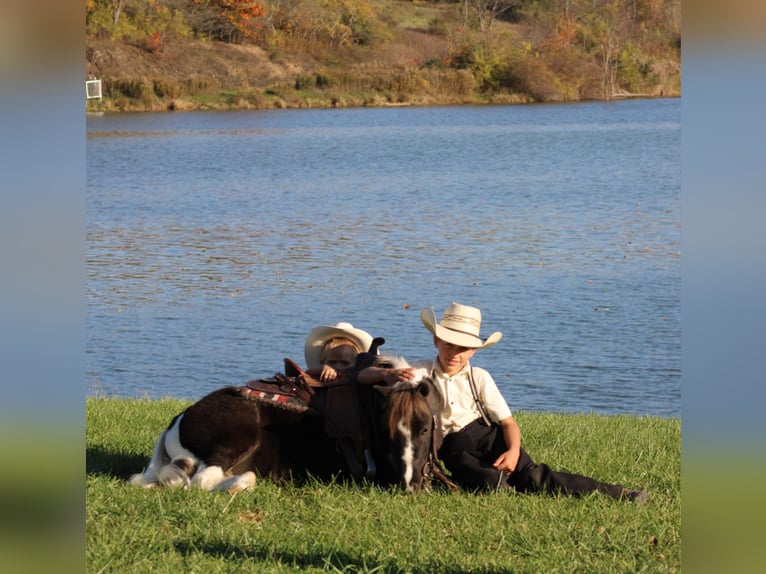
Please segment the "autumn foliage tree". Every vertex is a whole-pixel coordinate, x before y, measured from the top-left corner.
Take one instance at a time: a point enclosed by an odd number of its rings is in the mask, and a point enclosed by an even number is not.
[[[139,41],[144,38],[156,38],[170,35],[175,37],[193,34],[198,37],[227,42],[237,42],[254,41],[261,27],[260,19],[267,13],[262,3],[251,0],[85,0],[86,14],[86,31],[89,36],[119,40]]]
[[[104,38],[141,43],[150,38],[155,46],[165,38],[180,38],[188,36],[190,32],[182,9],[183,5],[181,0],[85,0],[86,14],[86,32],[89,37]]]
[[[197,36],[204,37],[215,40],[237,43],[255,40],[262,27],[261,18],[266,15],[266,10],[262,4],[251,0],[190,0],[189,18],[192,28]]]

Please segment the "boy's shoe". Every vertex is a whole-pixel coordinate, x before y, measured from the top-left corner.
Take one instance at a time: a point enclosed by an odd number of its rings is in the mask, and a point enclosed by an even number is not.
[[[649,500],[649,496],[647,491],[643,490],[627,489],[623,489],[622,495],[623,499],[633,502],[638,503],[644,503]]]

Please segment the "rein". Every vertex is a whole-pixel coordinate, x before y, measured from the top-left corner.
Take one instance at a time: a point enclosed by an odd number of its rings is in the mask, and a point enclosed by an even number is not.
[[[457,485],[453,482],[443,473],[439,467],[440,460],[438,458],[436,440],[436,426],[438,422],[436,415],[432,415],[431,446],[427,461],[424,466],[423,471],[423,477],[435,477],[448,487],[452,492],[456,492],[458,489]]]

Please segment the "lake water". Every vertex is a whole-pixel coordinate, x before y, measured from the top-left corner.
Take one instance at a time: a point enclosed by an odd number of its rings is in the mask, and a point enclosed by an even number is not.
[[[661,99],[553,105],[110,114],[87,117],[87,262],[86,391],[88,395],[197,398],[218,387],[281,373],[285,356],[303,363],[303,339],[313,326],[347,321],[387,340],[382,350],[412,359],[431,358],[436,351],[418,316],[421,307],[434,306],[438,316],[453,301],[480,306],[483,312],[482,334],[503,331],[502,342],[475,355],[473,364],[490,370],[513,410],[680,416],[680,99]]]

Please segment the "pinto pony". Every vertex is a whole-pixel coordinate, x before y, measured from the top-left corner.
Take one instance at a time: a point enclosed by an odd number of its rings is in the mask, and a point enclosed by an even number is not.
[[[131,483],[147,487],[159,486],[178,487],[194,486],[209,490],[240,491],[254,486],[257,475],[267,477],[275,481],[312,474],[321,477],[340,471],[342,463],[336,452],[333,441],[322,433],[317,417],[270,406],[252,399],[246,387],[226,387],[212,392],[175,417],[159,437],[146,470],[129,478]]]
[[[399,485],[409,492],[420,492],[427,477],[436,477],[450,484],[438,468],[436,453],[441,443],[441,396],[429,378],[413,383],[399,383],[393,387],[356,385],[354,374],[371,363],[399,368],[408,365],[403,359],[378,357],[375,351],[383,339],[376,339],[374,352],[360,354],[353,372],[343,381],[328,385],[312,379],[290,360],[291,376],[277,376],[276,381],[286,394],[264,399],[264,380],[251,382],[245,387],[226,387],[212,392],[175,417],[158,438],[145,472],[131,476],[130,483],[143,486],[195,487],[233,492],[251,488],[259,475],[276,481],[311,476],[323,479],[346,475],[355,480],[368,479],[383,485]],[[327,386],[334,386],[339,392],[332,396]]]

